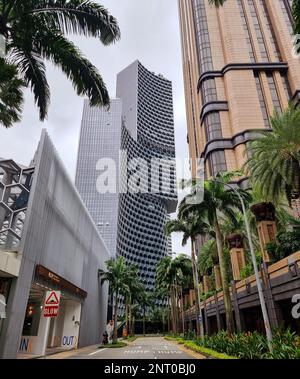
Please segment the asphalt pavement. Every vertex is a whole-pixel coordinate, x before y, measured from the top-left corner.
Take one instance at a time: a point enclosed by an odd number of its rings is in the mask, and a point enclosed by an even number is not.
[[[98,346],[93,346],[81,349],[66,352],[46,357],[46,359],[118,359],[122,360],[151,359],[149,360],[161,359],[165,360],[170,359],[205,359],[201,356],[188,350],[181,345],[179,345],[173,342],[167,341],[162,337],[141,337],[123,348],[98,348]]]

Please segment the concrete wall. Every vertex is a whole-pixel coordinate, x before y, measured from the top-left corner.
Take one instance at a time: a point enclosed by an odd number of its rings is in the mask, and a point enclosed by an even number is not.
[[[80,197],[56,153],[55,149],[46,132],[43,131],[35,159],[36,168],[19,253],[22,259],[19,277],[13,281],[7,308],[7,316],[0,339],[0,357],[7,358],[15,358],[19,349],[26,307],[28,299],[36,265],[40,264],[67,280],[86,291],[88,295],[83,304],[79,337],[79,346],[98,343],[104,330],[106,322],[108,285],[101,287],[98,278],[98,268],[105,268],[104,262],[109,259],[109,253]]]

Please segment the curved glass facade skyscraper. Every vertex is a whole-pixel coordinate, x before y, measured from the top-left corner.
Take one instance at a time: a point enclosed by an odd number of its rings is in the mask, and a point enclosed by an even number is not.
[[[123,108],[122,114],[123,120],[121,143],[121,147],[125,155],[121,165],[122,181],[122,190],[119,199],[118,234],[117,241],[117,254],[124,256],[127,261],[138,266],[141,279],[148,291],[154,289],[156,267],[158,262],[165,256],[171,253],[171,240],[164,235],[164,226],[170,214],[176,211],[177,201],[176,184],[174,125],[172,89],[172,83],[160,75],[156,75],[145,68],[140,62],[136,61],[118,75],[117,86],[117,97],[122,100]],[[127,188],[127,192],[123,189]]]

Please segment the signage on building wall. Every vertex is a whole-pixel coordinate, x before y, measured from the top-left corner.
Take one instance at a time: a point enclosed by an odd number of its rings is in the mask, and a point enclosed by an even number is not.
[[[57,317],[59,309],[60,300],[61,292],[59,291],[48,291],[46,294],[45,302],[44,307],[44,317]]]
[[[65,290],[72,293],[73,294],[82,298],[86,298],[87,296],[87,292],[79,288],[58,275],[50,271],[46,268],[40,265],[37,265],[36,270],[36,276],[41,279],[49,281],[56,286],[59,286],[60,289]]]

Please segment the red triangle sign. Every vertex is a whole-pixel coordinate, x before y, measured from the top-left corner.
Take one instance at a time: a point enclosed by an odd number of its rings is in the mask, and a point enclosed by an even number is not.
[[[46,300],[45,304],[48,305],[59,305],[59,300],[57,296],[55,291],[52,291]]]

